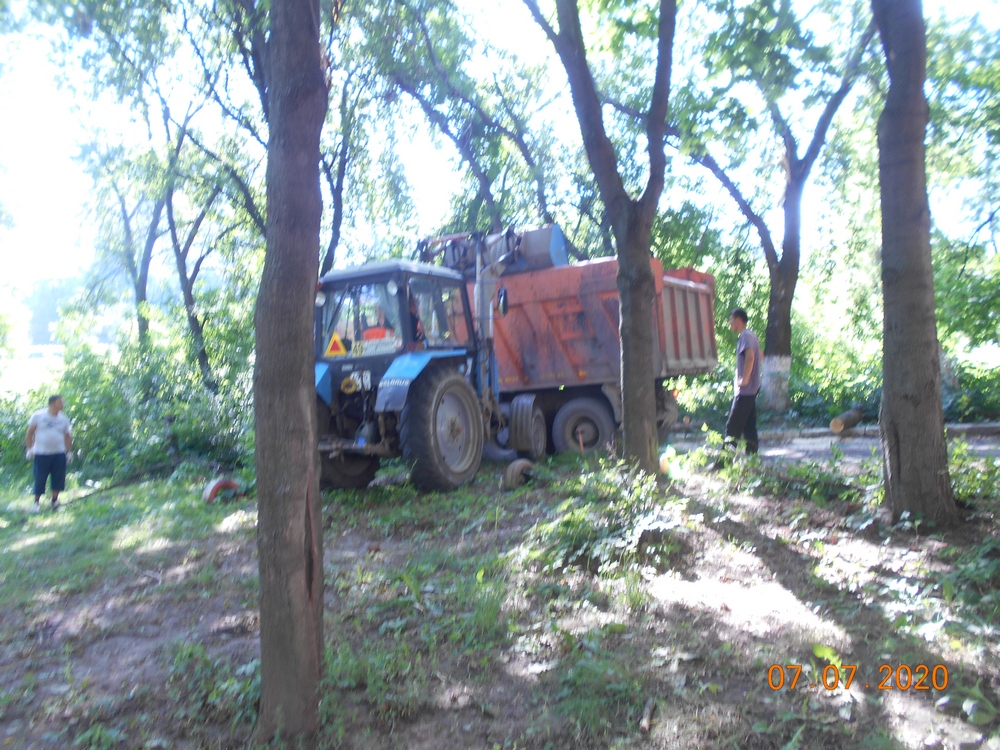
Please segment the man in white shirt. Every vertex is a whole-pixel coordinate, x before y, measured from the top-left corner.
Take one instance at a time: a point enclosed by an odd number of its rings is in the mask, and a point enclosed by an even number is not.
[[[49,398],[48,407],[37,411],[30,418],[26,436],[27,458],[33,459],[34,477],[34,504],[31,511],[38,512],[40,505],[40,499],[45,491],[46,482],[51,475],[52,509],[59,509],[58,495],[65,487],[66,468],[72,447],[71,425],[69,420],[63,412],[64,401],[60,395],[54,395]]]

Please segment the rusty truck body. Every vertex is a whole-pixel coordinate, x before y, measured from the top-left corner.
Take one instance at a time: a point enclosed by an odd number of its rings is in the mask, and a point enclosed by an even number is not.
[[[521,394],[534,394],[534,405],[544,413],[549,448],[558,451],[574,450],[588,452],[609,443],[622,419],[620,381],[619,297],[616,284],[617,258],[602,258],[569,265],[565,238],[555,224],[540,229],[514,234],[509,244],[517,246],[516,261],[507,266],[497,282],[497,299],[503,297],[502,312],[489,319],[496,363],[497,397],[503,408]],[[651,259],[655,285],[654,324],[654,371],[649,375],[656,383],[658,432],[662,442],[679,415],[673,392],[663,381],[677,376],[702,374],[712,371],[718,363],[714,319],[714,277],[691,269],[664,270],[659,260]],[[444,264],[462,271],[465,256],[451,237],[452,246],[444,251]],[[471,298],[476,294],[474,281],[467,286]],[[504,432],[497,433],[502,445]]]

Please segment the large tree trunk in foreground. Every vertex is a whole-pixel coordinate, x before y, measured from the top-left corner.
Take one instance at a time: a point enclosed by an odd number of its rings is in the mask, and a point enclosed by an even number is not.
[[[879,167],[882,220],[882,279],[884,303],[883,393],[880,420],[886,498],[897,520],[905,510],[945,526],[959,520],[949,479],[942,410],[940,370],[930,246],[930,222],[926,183],[924,140],[929,109],[923,92],[926,62],[925,30],[920,0],[872,0],[872,5],[885,53],[890,80],[885,106],[878,123]]]
[[[256,356],[254,379],[258,489],[258,543],[261,596],[261,700],[253,743],[268,743],[278,732],[283,740],[310,745],[316,733],[323,646],[323,586],[322,525],[316,445],[316,417],[313,369],[313,318],[318,268],[321,203],[319,179],[320,134],[328,102],[318,39],[319,3],[314,0],[272,0],[269,57],[270,132],[267,174],[267,250],[255,316]]]

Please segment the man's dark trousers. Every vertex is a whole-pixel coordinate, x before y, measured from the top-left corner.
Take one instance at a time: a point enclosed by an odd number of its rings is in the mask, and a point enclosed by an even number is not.
[[[55,492],[60,492],[64,490],[67,465],[67,458],[65,452],[56,454],[47,454],[35,455],[33,464],[34,478],[34,495],[39,496],[44,494],[47,479],[51,476],[51,489]]]
[[[745,437],[747,453],[753,454],[758,452],[758,437],[756,423],[756,394],[738,396],[734,398],[725,429],[726,443],[732,442]]]

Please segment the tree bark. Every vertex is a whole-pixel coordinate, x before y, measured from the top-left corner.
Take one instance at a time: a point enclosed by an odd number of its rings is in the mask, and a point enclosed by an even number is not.
[[[921,0],[872,0],[873,13],[882,41],[890,82],[885,104],[878,123],[879,169],[882,221],[882,282],[884,302],[883,389],[880,423],[886,499],[896,520],[906,511],[946,527],[960,520],[950,485],[944,429],[930,242],[930,220],[926,184],[924,139],[929,110],[923,91],[926,69],[926,39]]]
[[[317,432],[313,370],[313,314],[319,258],[319,237],[322,206],[319,181],[320,135],[327,106],[327,93],[320,53],[318,0],[272,0],[270,11],[271,32],[268,62],[270,117],[267,176],[267,250],[255,315],[256,355],[254,379],[258,489],[258,543],[261,596],[261,705],[252,741],[257,744],[269,743],[279,731],[282,739],[313,745],[318,726],[318,702],[323,650],[323,571],[322,518],[318,487]]]
[[[787,180],[783,205],[784,217],[784,228],[781,259],[768,264],[770,285],[767,322],[765,331],[760,402],[763,407],[776,411],[786,411],[790,404],[789,380],[791,360],[791,312],[799,271],[801,244],[801,202],[808,171],[795,170],[801,174],[791,174]],[[786,154],[786,158],[794,158],[794,155]]]
[[[617,284],[620,300],[621,373],[624,456],[641,469],[653,473],[658,470],[652,316],[655,287],[650,261],[651,229],[664,185],[666,161],[664,150],[676,11],[676,0],[660,0],[659,7],[656,68],[646,126],[649,174],[645,189],[637,200],[629,196],[622,180],[614,146],[605,128],[601,103],[589,65],[576,0],[556,0],[558,32],[544,18],[535,0],[523,0],[551,41],[566,71],[583,142],[617,246],[618,264]]]
[[[625,227],[615,232],[618,251],[618,272],[616,281],[620,300],[621,373],[624,453],[646,471],[653,472],[658,471],[658,439],[655,420],[656,406],[653,353],[654,339],[653,318],[655,291],[655,282],[650,263],[651,230],[653,215],[633,209],[626,212]],[[652,413],[648,410],[652,402]]]

